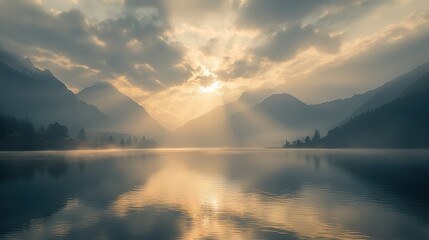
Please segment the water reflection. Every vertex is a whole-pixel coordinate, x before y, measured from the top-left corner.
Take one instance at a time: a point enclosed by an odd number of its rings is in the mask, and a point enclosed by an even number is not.
[[[212,150],[183,150],[67,152],[28,154],[2,154],[0,158],[0,205],[1,215],[0,236],[9,239],[77,239],[100,238],[112,239],[123,238],[168,239],[301,239],[323,238],[330,239],[429,239],[428,192],[426,174],[429,169],[429,152],[342,151],[242,150]]]

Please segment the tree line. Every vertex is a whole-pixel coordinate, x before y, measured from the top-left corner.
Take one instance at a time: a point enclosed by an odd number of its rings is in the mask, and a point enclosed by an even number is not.
[[[55,122],[50,124],[45,127],[44,126],[36,130],[33,124],[27,119],[18,119],[8,116],[0,115],[0,150],[53,150],[70,149],[93,148],[147,148],[156,147],[157,145],[156,141],[152,139],[148,139],[143,136],[140,139],[135,136],[122,137],[118,139],[111,135],[105,134],[100,138],[89,138],[84,128],[81,128],[76,138],[70,137],[68,127],[57,122]]]
[[[319,131],[316,129],[312,137],[308,136],[305,137],[301,139],[297,139],[293,141],[289,142],[291,141],[286,140],[283,146],[283,148],[293,148],[308,147],[312,147],[316,145],[320,142],[321,138]]]

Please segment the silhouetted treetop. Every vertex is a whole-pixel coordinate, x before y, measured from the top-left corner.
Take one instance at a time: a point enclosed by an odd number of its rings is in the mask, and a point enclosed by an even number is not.
[[[321,137],[319,131],[316,129],[314,133],[312,141],[313,140],[315,142],[320,140]]]
[[[68,128],[64,125],[62,125],[57,122],[56,122],[52,124],[49,124],[46,134],[46,138],[49,140],[56,141],[61,141],[66,140],[64,139],[68,137]]]

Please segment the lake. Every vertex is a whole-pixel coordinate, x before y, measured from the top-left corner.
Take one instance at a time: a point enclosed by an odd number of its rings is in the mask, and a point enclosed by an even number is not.
[[[429,239],[429,151],[419,150],[331,150],[255,149],[158,149],[154,150],[117,150],[30,152],[0,152],[0,239],[408,239]]]

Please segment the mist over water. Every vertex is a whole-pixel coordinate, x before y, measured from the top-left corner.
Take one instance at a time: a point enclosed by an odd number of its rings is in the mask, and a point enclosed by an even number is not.
[[[427,173],[429,169],[429,151],[378,150],[293,150],[238,149],[161,149],[153,150],[68,151],[64,152],[16,153],[0,153],[0,239],[92,239],[96,238],[119,239],[307,239],[316,238],[339,239],[429,239],[429,198]]]

